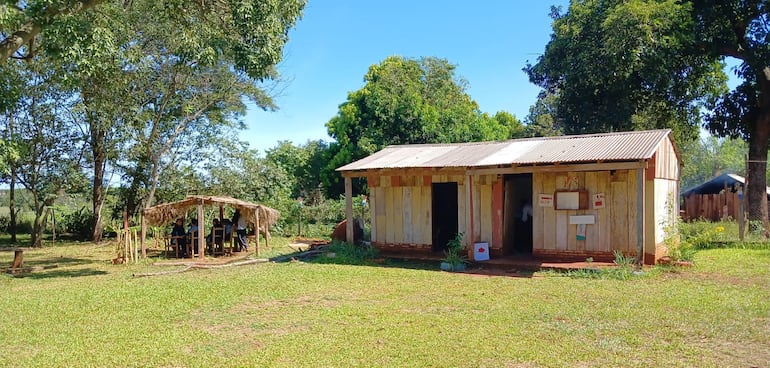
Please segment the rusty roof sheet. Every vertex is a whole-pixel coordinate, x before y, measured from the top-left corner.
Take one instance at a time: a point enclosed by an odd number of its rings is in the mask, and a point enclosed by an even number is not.
[[[669,129],[638,131],[552,137],[544,137],[520,139],[501,142],[482,142],[468,143],[399,145],[389,146],[365,158],[340,167],[336,171],[350,171],[374,169],[403,168],[478,167],[504,165],[526,165],[568,163],[582,163],[604,161],[633,161],[651,158],[660,143],[672,133]]]

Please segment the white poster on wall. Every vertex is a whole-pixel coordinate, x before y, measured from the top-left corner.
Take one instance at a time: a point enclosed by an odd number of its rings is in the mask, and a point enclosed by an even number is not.
[[[593,195],[593,208],[595,209],[604,208],[605,206],[605,194],[603,193],[598,193]]]
[[[549,194],[539,194],[538,197],[538,205],[541,207],[553,207],[553,199],[554,199],[553,195]]]

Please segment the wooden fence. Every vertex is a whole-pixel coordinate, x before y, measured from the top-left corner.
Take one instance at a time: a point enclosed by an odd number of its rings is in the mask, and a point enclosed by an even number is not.
[[[737,193],[727,192],[716,194],[693,194],[684,198],[683,213],[683,220],[690,221],[700,219],[715,221],[725,220],[729,218],[738,219],[739,206],[740,204]]]

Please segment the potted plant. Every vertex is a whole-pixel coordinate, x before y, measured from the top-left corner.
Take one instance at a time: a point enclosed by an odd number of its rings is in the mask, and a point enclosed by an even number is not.
[[[450,240],[447,245],[447,249],[445,252],[445,257],[440,266],[443,271],[464,271],[466,268],[467,258],[462,252],[464,247],[462,243],[463,233],[458,233],[455,238]]]

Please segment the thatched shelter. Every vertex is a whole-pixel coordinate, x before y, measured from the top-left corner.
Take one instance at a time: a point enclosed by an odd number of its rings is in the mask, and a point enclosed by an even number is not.
[[[269,227],[275,224],[279,215],[278,211],[269,207],[224,196],[214,196],[188,195],[184,200],[157,205],[143,210],[142,215],[141,243],[143,251],[146,234],[147,226],[166,226],[177,218],[182,217],[192,208],[197,207],[198,231],[198,249],[200,249],[199,257],[203,258],[205,251],[205,222],[203,206],[218,206],[220,210],[220,217],[222,216],[224,205],[240,211],[241,215],[245,217],[248,222],[254,225],[256,236],[256,251],[259,255],[259,233],[264,233],[266,245],[269,245]]]

